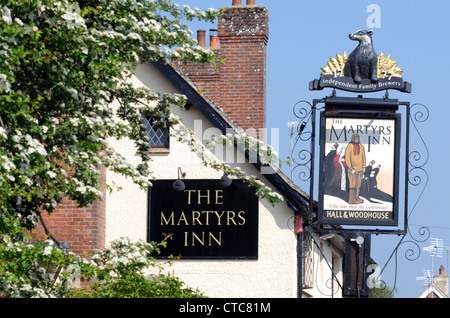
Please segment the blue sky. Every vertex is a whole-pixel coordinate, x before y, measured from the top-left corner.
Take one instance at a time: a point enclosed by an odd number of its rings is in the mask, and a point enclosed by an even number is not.
[[[290,153],[289,131],[287,123],[299,120],[293,115],[293,106],[299,101],[323,98],[331,94],[331,88],[320,91],[309,91],[309,81],[320,77],[321,67],[326,65],[330,57],[345,51],[349,54],[357,44],[349,40],[348,34],[360,29],[368,29],[367,20],[371,14],[366,8],[373,3],[380,8],[380,28],[374,27],[373,42],[377,53],[391,54],[392,58],[403,71],[404,80],[412,83],[412,94],[407,94],[389,90],[389,97],[412,103],[422,103],[429,109],[429,117],[424,123],[417,123],[420,136],[411,128],[411,148],[420,150],[423,161],[428,150],[429,158],[424,168],[428,176],[427,183],[424,178],[419,186],[410,186],[409,205],[414,208],[409,220],[410,230],[403,242],[408,242],[421,237],[419,232],[420,226],[426,226],[430,231],[430,237],[444,239],[444,249],[450,248],[450,207],[446,202],[450,173],[446,168],[447,160],[450,156],[450,148],[447,144],[448,128],[450,124],[450,103],[446,94],[450,89],[449,64],[450,40],[450,0],[425,1],[421,0],[395,1],[374,0],[368,1],[355,0],[335,1],[288,1],[256,0],[256,4],[264,6],[269,10],[269,39],[267,53],[267,128],[279,128],[280,139],[279,143],[280,157],[286,160]],[[404,255],[411,248],[416,252],[429,245],[429,241],[402,244],[389,262],[390,257],[401,237],[389,235],[372,236],[372,258],[382,267],[387,264],[381,278],[390,286],[395,286],[398,291],[396,297],[417,297],[424,288],[423,283],[415,278],[423,275],[423,270],[431,270],[431,258],[427,252],[422,252],[417,260],[409,261]],[[231,6],[232,0],[180,0],[175,2],[202,9]],[[444,265],[448,274],[448,255],[434,260],[434,271],[437,272],[440,265]],[[208,29],[216,26],[191,24],[194,35],[199,28]],[[385,92],[364,94],[364,97],[381,98]],[[337,96],[356,96],[356,94],[337,91]],[[283,170],[289,175],[291,169],[285,165]],[[425,190],[416,205],[424,185]],[[299,185],[306,191],[305,185]]]

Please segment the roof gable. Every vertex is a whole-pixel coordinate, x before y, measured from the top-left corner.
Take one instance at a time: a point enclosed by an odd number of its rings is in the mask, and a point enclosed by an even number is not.
[[[188,98],[189,102],[195,106],[210,122],[224,134],[231,131],[238,132],[238,128],[234,126],[224,113],[211,101],[206,97],[199,93],[194,84],[170,65],[152,62],[153,66],[170,81],[172,85]],[[263,175],[283,196],[289,207],[295,211],[305,216],[309,211],[309,197],[299,188],[280,170],[276,167],[272,165],[273,173]],[[252,164],[260,171],[263,166],[265,167],[257,157],[257,161]],[[246,157],[248,158],[249,155],[247,150]]]
[[[434,284],[430,283],[419,295],[418,298],[448,298],[448,296],[439,288]]]

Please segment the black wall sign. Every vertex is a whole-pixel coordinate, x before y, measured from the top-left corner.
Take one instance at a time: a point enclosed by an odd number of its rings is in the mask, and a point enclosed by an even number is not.
[[[240,180],[234,180],[231,186],[225,188],[219,185],[219,180],[183,180],[186,186],[185,191],[177,192],[172,189],[172,185],[175,180],[157,180],[149,190],[149,227],[148,240],[158,242],[162,241],[165,234],[173,234],[173,239],[169,240],[166,248],[161,248],[161,254],[151,255],[158,258],[166,258],[170,256],[179,256],[183,259],[258,259],[258,198],[255,194],[254,190]]]

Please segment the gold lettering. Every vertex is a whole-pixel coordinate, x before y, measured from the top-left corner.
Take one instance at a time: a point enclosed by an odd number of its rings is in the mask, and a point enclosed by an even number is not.
[[[201,215],[202,214],[198,211],[192,211],[192,225],[196,225],[196,221],[197,221],[199,225],[203,225],[199,219]]]
[[[246,220],[244,216],[245,215],[245,211],[241,211],[238,213],[238,217],[243,221],[239,222],[239,225],[244,225],[246,222]]]
[[[218,198],[223,199],[223,194],[223,190],[215,190],[216,192],[216,197],[215,204],[218,205],[219,205],[223,204],[223,201],[221,202],[220,203],[218,199],[220,199]],[[222,195],[219,195],[219,191],[222,194]]]
[[[202,214],[206,214],[206,224],[204,225],[209,225],[209,215],[210,213],[214,213],[216,211],[202,211]]]
[[[215,213],[218,219],[218,224],[216,224],[220,226],[221,224],[221,218],[225,212],[226,211],[221,211],[223,212],[219,215],[218,211],[215,211]]]
[[[160,224],[161,226],[165,225],[169,225],[169,222],[171,222],[171,225],[174,225],[174,214],[173,210],[172,213],[170,215],[168,220],[165,218],[164,213],[165,212],[161,211],[161,224]],[[166,224],[163,224],[164,223]]]
[[[194,237],[203,247],[204,245],[204,234],[206,233],[202,232],[202,236],[201,240],[193,231],[192,233],[192,246],[195,246],[194,241]]]
[[[209,246],[212,246],[211,241],[212,243],[211,238],[220,246],[221,246],[222,240],[222,232],[219,232],[219,239],[217,239],[210,231],[209,233]]]
[[[196,192],[196,190],[184,190],[184,192],[188,192],[188,205],[192,204],[191,203],[191,192]]]
[[[196,193],[197,191],[197,204],[201,204],[202,202],[202,198],[206,198],[207,200],[206,204],[211,204],[211,199],[210,195],[211,190],[206,190],[206,194],[202,194],[200,190],[184,190],[184,192],[187,192],[187,204],[190,205],[192,204],[192,193]],[[215,205],[219,205],[223,204],[223,190],[214,190],[215,192]]]
[[[205,232],[201,232],[198,236],[195,232],[184,232],[184,242],[185,240],[184,246],[188,246],[188,238],[190,235],[191,239],[191,246],[196,246],[199,242],[201,246],[205,246]],[[208,246],[212,246],[217,244],[218,246],[222,246],[222,232],[219,232],[218,235],[214,235],[212,232],[208,232]]]
[[[230,221],[232,221],[234,225],[237,225],[235,221],[234,222],[235,212],[233,211],[227,211],[227,224],[226,224],[227,226],[230,225]]]
[[[207,194],[205,195],[201,195],[201,190],[198,190],[198,204],[201,204],[201,198],[207,198],[207,204],[210,204],[210,190],[206,190],[207,192]]]
[[[181,215],[177,224],[177,226],[179,226],[181,221],[184,221],[185,225],[189,225],[189,224],[184,213],[184,210],[181,214]]]

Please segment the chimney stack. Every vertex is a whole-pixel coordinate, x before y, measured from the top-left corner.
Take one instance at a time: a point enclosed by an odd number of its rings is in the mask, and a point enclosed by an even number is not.
[[[233,0],[232,3],[233,6],[238,5],[242,5],[242,4],[241,0]],[[247,0],[247,5],[255,5],[255,3],[256,5],[255,0]]]
[[[217,32],[219,31],[216,29],[210,29],[210,47],[219,47],[219,38]]]
[[[265,141],[266,115],[266,50],[269,34],[268,11],[265,7],[256,5],[254,0],[247,0],[247,5],[241,5],[242,0],[233,0],[232,5],[221,9],[218,19],[218,29],[210,29],[210,47],[213,48],[218,60],[223,62],[212,65],[202,65],[191,63],[177,63],[180,70],[196,85],[199,90],[221,108],[230,120],[247,134]]]
[[[266,50],[269,34],[268,10],[262,6],[233,6],[221,9],[218,23],[221,57],[225,62],[221,67],[221,96],[220,105],[231,120],[248,134],[265,141],[265,135],[254,133],[266,128]],[[247,0],[247,5],[255,2]]]
[[[438,288],[448,296],[450,296],[449,293],[449,276],[445,274],[445,270],[442,264],[441,267],[439,269],[439,275],[435,275],[435,283]]]
[[[197,41],[199,46],[205,47],[206,45],[205,41],[205,37],[206,31],[204,30],[198,30],[197,33]]]

